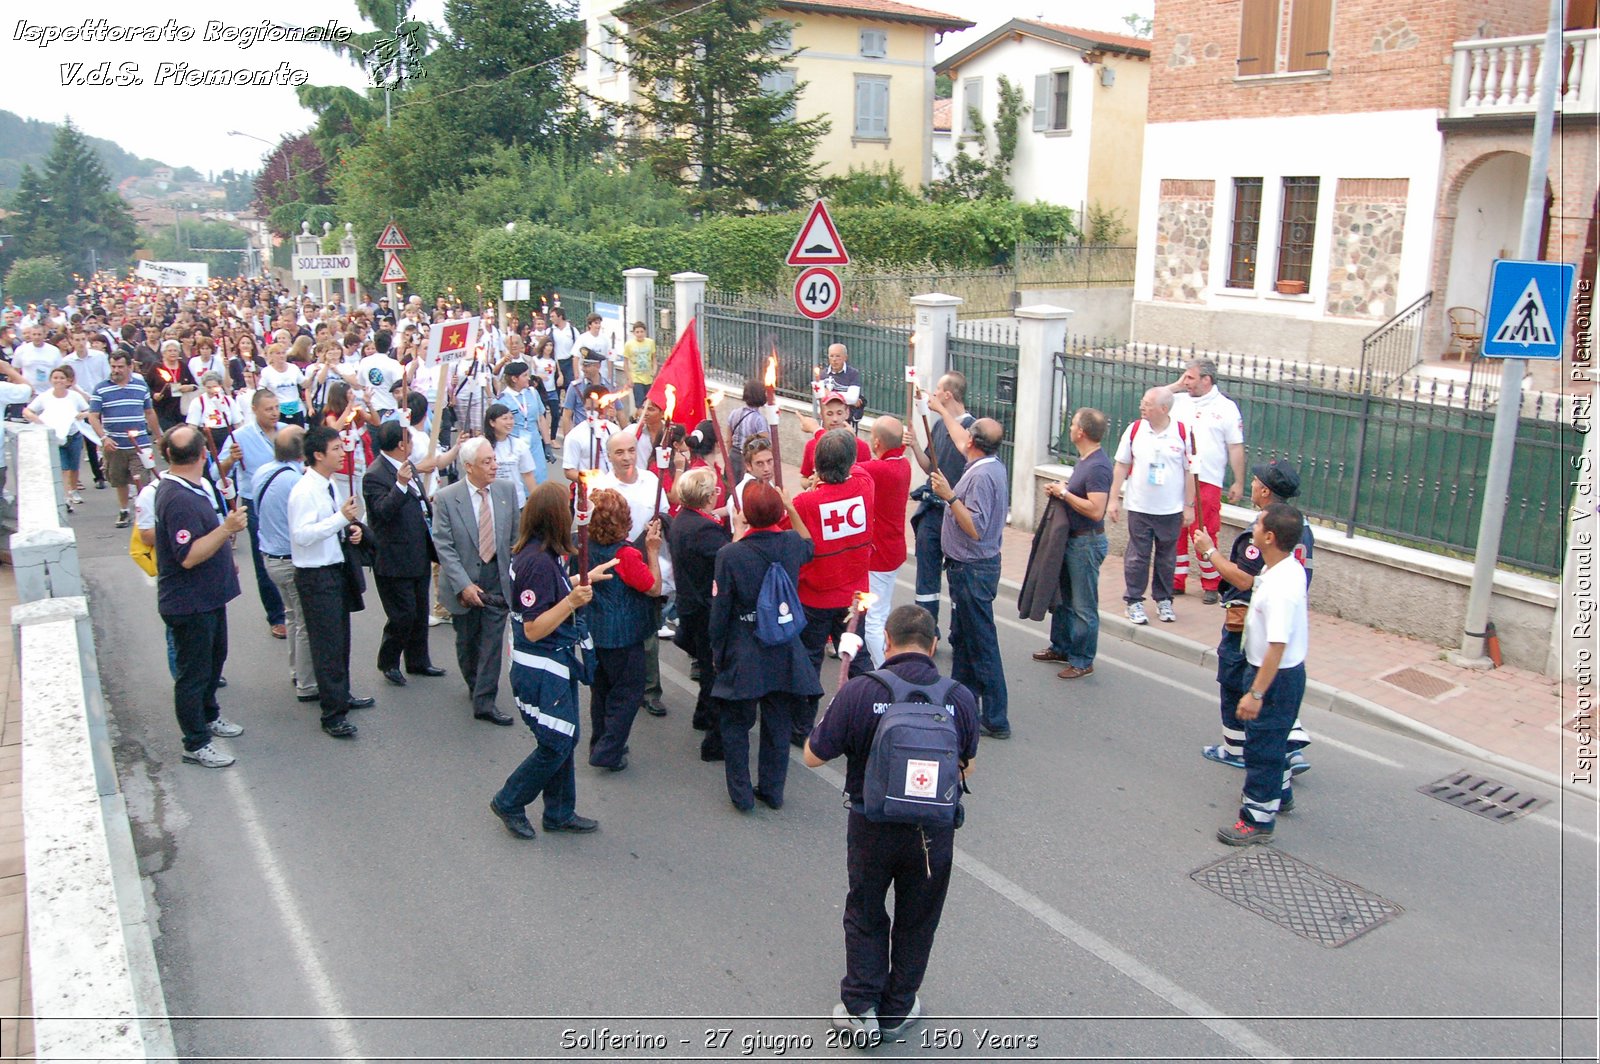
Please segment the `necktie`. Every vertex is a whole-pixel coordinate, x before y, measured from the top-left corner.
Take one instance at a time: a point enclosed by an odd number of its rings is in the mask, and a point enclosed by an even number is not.
[[[331,504],[333,508],[333,512],[337,513],[339,509],[336,493],[333,485],[330,481],[328,485],[328,492]],[[346,529],[341,529],[337,535],[341,543],[345,540]]]
[[[478,550],[481,560],[486,563],[493,559],[496,553],[495,547],[493,514],[487,488],[476,488],[480,501],[478,516]]]

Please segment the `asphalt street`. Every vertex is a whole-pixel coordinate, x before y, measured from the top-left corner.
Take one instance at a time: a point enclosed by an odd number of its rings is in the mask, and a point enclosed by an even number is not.
[[[475,723],[455,666],[451,628],[432,629],[433,660],[451,675],[390,688],[373,666],[382,616],[375,592],[354,622],[353,679],[379,705],[353,715],[362,732],[353,742],[328,739],[288,686],[285,644],[269,637],[243,549],[245,595],[233,603],[224,712],[247,730],[226,745],[240,760],[220,772],[183,764],[153,587],[126,556],[126,532],[113,529],[110,492],[94,492],[75,517],[122,776],[148,890],[160,918],[156,948],[178,1045],[187,1058],[685,1059],[852,1056],[828,1043],[825,1017],[839,997],[845,876],[840,764],[811,772],[793,758],[785,808],[739,814],[727,800],[720,766],[698,761],[685,656],[663,649],[668,718],[638,717],[627,772],[578,768],[578,810],[602,822],[598,834],[517,841],[485,809],[488,797],[533,745],[528,729]],[[1235,816],[1243,773],[1201,759],[1200,747],[1219,738],[1214,680],[1204,671],[1136,645],[1105,639],[1094,676],[1067,684],[1028,656],[1044,644],[1043,626],[1001,622],[1014,739],[982,741],[945,914],[923,991],[927,1022],[874,1055],[942,1059],[1205,1060],[1236,1059],[1595,1059],[1595,805],[1390,732],[1308,709],[1312,763],[1272,848],[1399,907],[1387,921],[1336,948],[1321,945],[1205,889],[1190,874],[1236,854],[1213,836]],[[1417,791],[1460,768],[1509,782],[1553,800],[1534,817],[1497,824]],[[997,613],[1014,618],[1013,600],[1003,592]]]

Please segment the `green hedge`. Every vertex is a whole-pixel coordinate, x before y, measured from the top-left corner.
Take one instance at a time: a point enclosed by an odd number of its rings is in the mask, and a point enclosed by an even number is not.
[[[428,296],[453,285],[459,295],[480,283],[486,292],[498,292],[502,279],[528,277],[536,291],[565,288],[615,291],[622,269],[647,266],[664,277],[690,270],[708,274],[711,286],[726,291],[770,291],[789,284],[794,270],[783,262],[805,212],[789,212],[747,216],[720,216],[686,226],[650,227],[628,224],[584,233],[520,220],[509,233],[503,226],[479,228],[447,248],[423,249],[405,255],[412,290]],[[832,213],[854,264],[887,270],[910,268],[981,268],[1007,263],[1016,244],[1071,239],[1077,233],[1071,210],[1048,205],[977,200],[955,205],[894,205],[842,208]]]

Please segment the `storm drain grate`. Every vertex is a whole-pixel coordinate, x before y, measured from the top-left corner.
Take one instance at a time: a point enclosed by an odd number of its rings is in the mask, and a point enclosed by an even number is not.
[[[1460,686],[1448,680],[1415,668],[1407,667],[1379,677],[1381,681],[1426,699],[1436,699],[1460,690]]]
[[[1506,784],[1460,770],[1442,779],[1418,788],[1419,792],[1499,823],[1508,823],[1549,804],[1550,799],[1536,797]]]
[[[1301,936],[1326,947],[1339,947],[1403,912],[1400,906],[1269,847],[1258,847],[1232,855],[1192,873],[1190,878],[1214,893]]]

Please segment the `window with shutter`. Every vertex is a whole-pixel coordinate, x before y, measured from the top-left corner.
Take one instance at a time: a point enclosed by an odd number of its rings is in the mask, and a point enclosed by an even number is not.
[[[1042,74],[1035,77],[1032,107],[1032,130],[1043,131],[1050,128],[1050,111],[1052,87],[1052,74]]]
[[[888,138],[888,127],[889,77],[857,75],[855,81],[855,111],[854,136],[863,139],[883,140]]]
[[[963,83],[962,109],[958,125],[961,137],[973,137],[975,133],[970,115],[973,111],[982,116],[982,77],[967,78]]]
[[[1052,100],[1050,129],[1055,130],[1066,130],[1070,128],[1070,71],[1058,71],[1053,73]]]
[[[792,36],[794,24],[780,19],[763,19],[763,29],[770,29],[776,26],[777,30],[769,48],[772,53],[787,53],[793,49]]]
[[[1258,249],[1263,180],[1259,178],[1235,178],[1233,208],[1228,271],[1226,285],[1231,288],[1254,289]]]
[[[1289,72],[1324,70],[1329,68],[1332,7],[1332,0],[1293,0],[1289,22],[1289,44],[1287,66]]]
[[[614,74],[617,66],[618,48],[618,40],[614,35],[617,27],[613,24],[602,24],[600,28],[599,59],[599,72],[601,76],[609,76]]]
[[[783,68],[763,76],[761,80],[762,91],[769,95],[778,95],[793,90],[796,84],[796,71],[792,68]],[[795,105],[792,105],[775,117],[777,121],[792,121],[796,116]]]
[[[1241,7],[1241,28],[1237,71],[1240,76],[1268,74],[1275,72],[1280,0],[1243,0]]]
[[[883,30],[869,30],[861,30],[859,35],[860,49],[860,56],[869,58],[884,58],[887,53],[887,32]]]
[[[1309,286],[1314,245],[1314,234],[1317,216],[1319,189],[1319,179],[1315,177],[1284,177],[1282,184],[1282,203],[1277,268],[1277,281],[1299,281]]]

